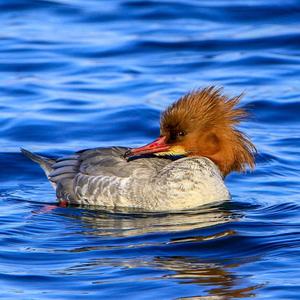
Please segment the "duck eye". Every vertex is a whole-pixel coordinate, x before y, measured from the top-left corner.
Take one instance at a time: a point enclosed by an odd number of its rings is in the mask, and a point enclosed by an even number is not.
[[[183,131],[181,131],[177,133],[177,137],[178,136],[180,137],[185,136],[186,133]]]

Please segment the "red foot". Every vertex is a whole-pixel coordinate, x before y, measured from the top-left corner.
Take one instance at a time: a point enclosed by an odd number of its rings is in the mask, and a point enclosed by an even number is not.
[[[59,204],[57,205],[60,207],[67,207],[68,205],[68,201],[64,200],[60,200]]]

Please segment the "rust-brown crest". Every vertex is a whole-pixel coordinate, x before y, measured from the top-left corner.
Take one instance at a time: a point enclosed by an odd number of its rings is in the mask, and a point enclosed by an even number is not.
[[[237,107],[240,101],[241,96],[229,98],[222,94],[222,90],[214,87],[208,87],[201,90],[197,90],[187,94],[166,109],[161,118],[161,135],[166,137],[169,144],[181,146],[186,152],[188,156],[202,156],[207,157],[216,163],[219,167],[224,176],[233,171],[245,171],[247,165],[254,169],[255,162],[254,157],[256,152],[256,148],[246,135],[235,127],[248,115],[245,110]]]

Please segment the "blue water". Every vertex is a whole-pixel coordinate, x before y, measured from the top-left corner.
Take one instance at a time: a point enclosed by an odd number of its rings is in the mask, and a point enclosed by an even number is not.
[[[259,299],[299,299],[300,289],[300,121],[300,1],[259,1],[155,0],[149,1],[119,0],[109,1],[75,0],[35,1],[0,0],[0,7],[0,192],[1,212],[0,275],[1,297],[6,299],[177,299],[241,299],[252,297]],[[226,181],[233,196],[232,202],[188,213],[168,214],[147,214],[115,213],[74,207],[47,209],[56,203],[54,192],[40,169],[19,153],[19,146],[48,155],[60,155],[84,148],[115,145],[138,146],[150,141],[158,135],[160,111],[187,91],[212,84],[224,87],[227,95],[245,94],[242,104],[251,111],[251,119],[240,127],[252,138],[258,149],[257,166],[254,172],[245,174],[231,174]]]

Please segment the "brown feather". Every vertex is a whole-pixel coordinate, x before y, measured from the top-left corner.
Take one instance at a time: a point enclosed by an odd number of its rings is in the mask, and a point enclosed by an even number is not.
[[[237,107],[241,99],[241,95],[233,98],[229,98],[222,94],[222,89],[211,86],[200,90],[196,90],[189,93],[181,98],[166,109],[161,118],[161,135],[166,136],[169,144],[180,145],[189,153],[189,156],[204,156],[209,158],[217,164],[224,176],[233,171],[245,171],[247,165],[253,169],[255,165],[255,158],[256,148],[247,136],[235,127],[248,116],[247,112],[243,109]],[[177,132],[184,132],[184,136],[176,137]]]

